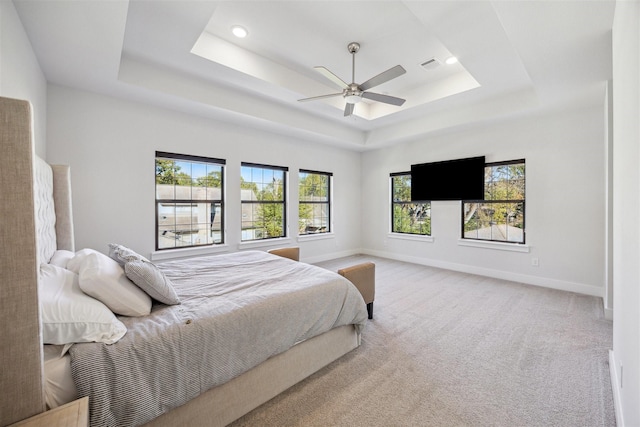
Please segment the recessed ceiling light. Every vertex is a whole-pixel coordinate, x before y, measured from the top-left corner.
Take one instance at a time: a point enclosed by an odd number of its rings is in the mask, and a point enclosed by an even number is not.
[[[244,27],[236,25],[231,28],[232,32],[236,37],[241,38],[245,38],[248,34],[248,32]]]
[[[454,56],[447,58],[445,62],[446,62],[446,64],[450,65],[454,64],[458,62],[458,59]]]

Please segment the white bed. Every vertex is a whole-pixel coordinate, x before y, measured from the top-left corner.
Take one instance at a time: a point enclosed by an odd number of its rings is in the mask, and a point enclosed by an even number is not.
[[[69,168],[63,167],[50,168],[34,156],[31,132],[31,112],[28,102],[0,98],[0,120],[3,125],[0,129],[0,156],[3,168],[0,174],[0,186],[13,189],[12,197],[2,211],[6,226],[0,234],[3,245],[10,241],[14,256],[10,261],[3,256],[2,267],[5,280],[2,284],[1,293],[3,308],[2,315],[4,346],[1,394],[11,397],[0,402],[0,426],[27,418],[44,410],[47,401],[52,407],[66,398],[49,394],[45,402],[44,388],[64,388],[69,368],[64,361],[68,359],[58,357],[62,352],[60,347],[43,351],[42,339],[43,327],[40,321],[38,288],[40,264],[49,262],[56,250],[75,251],[74,245]],[[158,426],[190,425],[225,425],[245,414],[359,345],[360,336],[358,327],[346,323],[314,336],[305,336],[291,348],[270,356],[240,375],[233,374],[232,379],[207,390],[178,407],[169,410],[147,424]],[[360,324],[366,319],[366,308],[362,300],[361,313],[354,317],[353,323]],[[59,373],[63,376],[43,378],[43,371]],[[21,313],[19,325],[10,328],[11,320],[17,318],[16,313]],[[62,396],[74,392],[67,387]]]

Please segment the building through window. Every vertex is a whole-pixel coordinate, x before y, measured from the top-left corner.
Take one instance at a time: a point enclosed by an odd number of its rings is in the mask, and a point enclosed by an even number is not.
[[[410,172],[402,172],[400,173],[392,173],[390,177],[391,181],[392,206],[391,217],[391,232],[398,233],[431,236],[431,203],[427,201],[415,202],[411,202],[411,176]]]
[[[330,218],[331,210],[331,173],[300,170],[299,173],[299,235],[325,233],[332,231]]]
[[[241,241],[248,241],[284,237],[286,236],[286,175],[289,168],[247,163],[241,163],[241,211],[242,217],[241,224],[242,234]]]
[[[511,161],[490,163],[485,166],[484,200],[467,200],[462,202],[462,236],[466,239],[506,242],[524,244],[525,240],[525,159]]]
[[[225,160],[170,153],[156,152],[155,164],[156,190],[156,250],[220,244],[224,243],[224,201],[223,184]]]

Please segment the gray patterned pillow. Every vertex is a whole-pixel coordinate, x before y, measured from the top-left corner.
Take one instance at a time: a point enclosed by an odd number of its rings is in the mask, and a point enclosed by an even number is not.
[[[130,261],[145,261],[149,262],[149,260],[144,257],[131,249],[124,246],[118,244],[110,243],[109,246],[109,256],[123,266],[126,263]]]
[[[165,304],[170,305],[180,304],[180,300],[175,291],[171,282],[157,266],[150,262],[145,260],[133,260],[125,263],[124,268],[126,276],[139,287],[146,292],[149,296],[158,301]]]

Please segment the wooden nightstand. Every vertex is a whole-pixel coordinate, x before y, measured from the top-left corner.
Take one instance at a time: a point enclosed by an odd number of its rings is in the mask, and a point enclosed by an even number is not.
[[[10,427],[37,427],[41,426],[52,427],[88,427],[88,397],[84,397],[59,407],[39,414],[27,419],[11,425]]]

